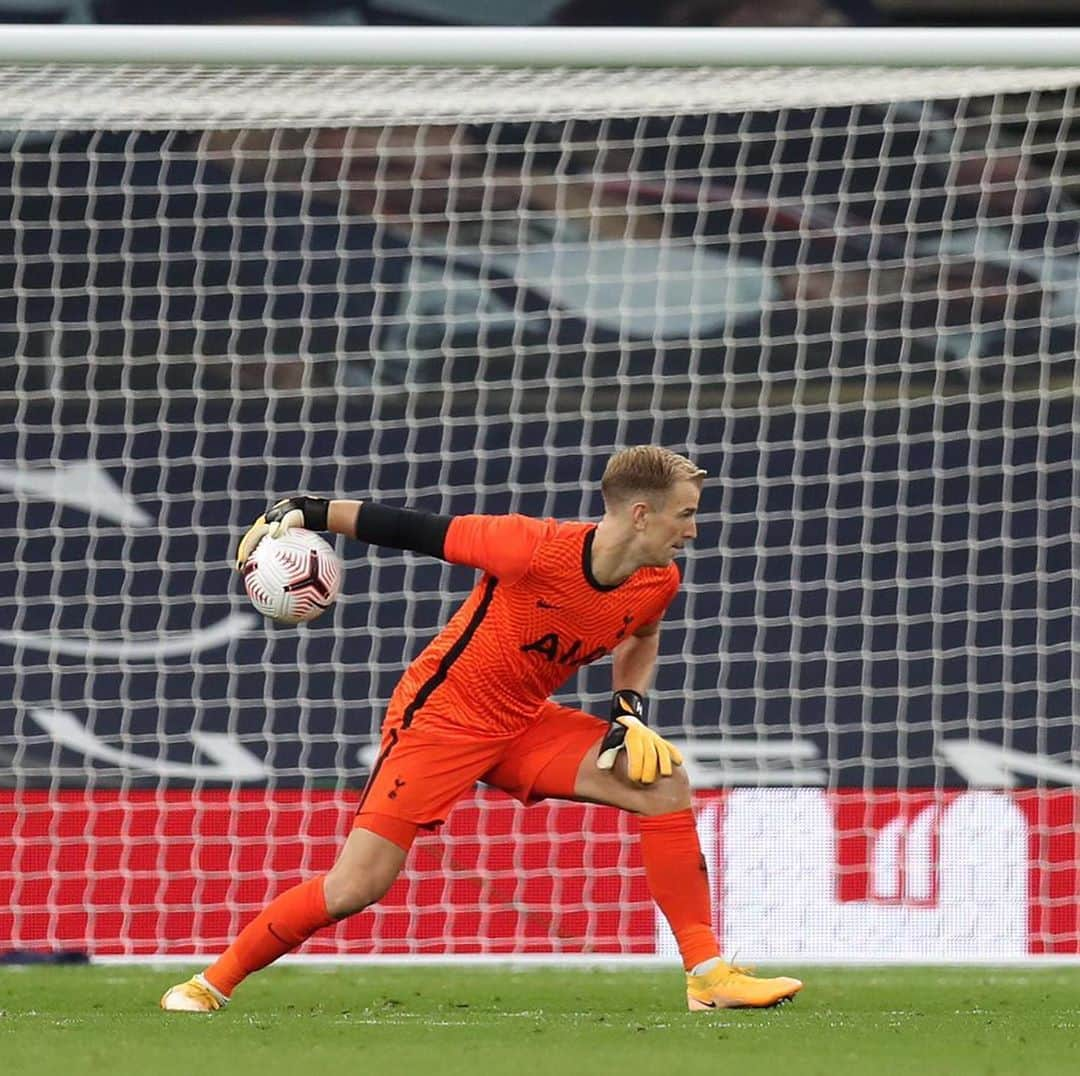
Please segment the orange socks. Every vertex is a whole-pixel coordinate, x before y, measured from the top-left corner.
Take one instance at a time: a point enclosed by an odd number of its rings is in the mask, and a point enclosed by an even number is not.
[[[703,962],[719,956],[720,947],[712,927],[711,897],[707,869],[701,851],[692,810],[687,809],[665,815],[640,818],[640,843],[648,887],[653,898],[670,925],[677,942],[685,967],[688,971]]]
[[[649,890],[671,927],[687,970],[719,955],[720,948],[712,927],[711,898],[708,877],[691,809],[665,815],[639,818],[642,856]],[[243,979],[300,945],[312,934],[335,921],[327,912],[322,875],[300,884],[277,897],[245,927],[229,947],[204,974],[212,986],[228,997]]]
[[[336,921],[328,915],[323,888],[324,876],[319,876],[292,888],[271,901],[256,918],[246,926],[228,948],[204,974],[209,983],[226,996],[230,996],[235,988],[246,976],[262,968],[298,946],[312,934]]]

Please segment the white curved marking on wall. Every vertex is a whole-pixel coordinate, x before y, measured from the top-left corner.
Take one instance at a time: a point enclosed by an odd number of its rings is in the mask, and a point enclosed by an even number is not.
[[[154,773],[159,776],[220,781],[242,781],[265,780],[270,773],[260,760],[229,734],[197,731],[190,732],[191,740],[200,753],[213,761],[209,764],[189,764],[144,756],[106,744],[82,724],[74,714],[61,710],[32,709],[30,714],[55,742],[86,757],[114,764],[124,769]]]
[[[135,526],[149,526],[155,520],[119,488],[107,471],[92,460],[53,468],[19,466],[15,467],[0,465],[0,489],[10,490],[18,495],[56,502],[74,507],[92,516]]]
[[[256,615],[248,613],[233,613],[209,627],[186,632],[161,635],[154,634],[152,638],[93,639],[82,637],[68,637],[38,632],[14,631],[0,631],[0,643],[51,653],[77,657],[146,661],[195,653],[219,646],[251,630],[258,620]]]

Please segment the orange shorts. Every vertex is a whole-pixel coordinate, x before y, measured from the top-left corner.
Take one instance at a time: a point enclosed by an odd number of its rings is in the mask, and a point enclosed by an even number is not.
[[[456,801],[479,781],[504,791],[525,804],[548,798],[572,798],[577,772],[586,753],[607,733],[609,721],[548,701],[535,722],[523,731],[512,735],[468,738],[459,731],[424,719],[405,728],[398,722],[384,724],[381,748],[360,801],[353,826],[371,830],[407,849],[418,828],[434,828],[443,822]]]

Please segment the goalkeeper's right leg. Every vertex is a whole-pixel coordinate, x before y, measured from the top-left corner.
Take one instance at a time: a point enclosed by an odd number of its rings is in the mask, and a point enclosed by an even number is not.
[[[173,1012],[212,1012],[223,1008],[240,981],[300,945],[318,930],[359,911],[380,899],[393,883],[405,861],[407,849],[367,829],[354,828],[330,873],[309,880],[276,897],[238,936],[218,960],[198,976],[170,988],[159,1001],[162,1009]]]
[[[161,999],[160,1006],[163,1010],[177,1012],[215,1012],[228,1004],[228,998],[209,983],[201,973],[184,982],[176,985],[168,989]]]

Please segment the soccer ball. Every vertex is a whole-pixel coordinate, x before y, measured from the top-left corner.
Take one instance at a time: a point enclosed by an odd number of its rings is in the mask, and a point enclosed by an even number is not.
[[[319,534],[293,526],[279,538],[263,537],[247,560],[242,570],[245,589],[255,608],[264,615],[280,622],[294,624],[313,620],[332,605],[339,592],[343,574],[343,565],[333,549]]]

